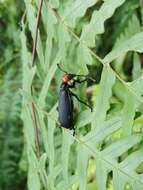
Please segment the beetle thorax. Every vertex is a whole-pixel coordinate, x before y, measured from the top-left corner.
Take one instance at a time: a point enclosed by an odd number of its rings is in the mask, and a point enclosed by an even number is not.
[[[62,80],[65,84],[72,85],[74,81],[72,78],[72,76],[68,74],[64,74],[62,77]]]

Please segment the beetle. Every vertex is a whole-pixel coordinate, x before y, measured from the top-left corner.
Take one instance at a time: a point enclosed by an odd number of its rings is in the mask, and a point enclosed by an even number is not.
[[[59,114],[59,120],[61,127],[68,129],[73,130],[73,135],[75,135],[74,121],[73,114],[74,105],[73,102],[73,97],[75,97],[78,101],[86,106],[91,109],[92,112],[92,107],[85,102],[80,99],[77,95],[70,90],[71,88],[75,88],[75,86],[78,82],[78,84],[85,82],[89,77],[85,75],[79,75],[68,73],[61,68],[59,64],[57,64],[58,68],[64,73],[62,77],[62,82],[60,86],[59,97],[58,106],[57,110]],[[84,79],[80,80],[79,81],[78,77],[84,77]]]

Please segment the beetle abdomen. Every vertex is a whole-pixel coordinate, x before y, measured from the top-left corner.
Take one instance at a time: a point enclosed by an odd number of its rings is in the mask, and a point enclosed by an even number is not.
[[[61,88],[59,99],[58,112],[59,110],[59,121],[62,127],[66,128],[71,129],[73,125],[73,105],[72,98],[69,93],[71,93],[67,90],[62,90]]]

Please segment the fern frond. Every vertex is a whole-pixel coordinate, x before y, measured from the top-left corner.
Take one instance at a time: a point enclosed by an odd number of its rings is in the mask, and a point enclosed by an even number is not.
[[[86,189],[85,183],[86,177],[86,170],[88,163],[88,161],[91,156],[91,155],[95,157],[96,161],[96,172],[97,182],[99,189],[103,189],[106,190],[107,176],[112,170],[113,174],[113,180],[114,188],[117,189],[124,189],[126,183],[130,183],[131,185],[135,185],[136,183],[141,187],[143,187],[143,179],[139,177],[141,176],[135,172],[137,167],[143,160],[140,156],[139,160],[136,156],[136,163],[134,167],[133,168],[130,164],[126,165],[125,163],[128,163],[128,158],[119,162],[119,158],[126,152],[137,144],[141,142],[142,140],[142,136],[140,135],[132,135],[129,137],[124,138],[117,141],[100,150],[99,142],[100,144],[105,138],[121,128],[122,125],[121,118],[115,118],[105,122],[101,125],[100,125],[93,131],[89,133],[82,139],[83,145],[81,145],[81,148],[78,154],[78,164],[80,167],[81,163],[81,159],[83,163],[82,165],[78,170],[80,178],[80,189]],[[139,152],[140,155],[142,154],[142,150],[140,150],[130,155],[129,158],[132,157],[131,158]],[[118,182],[118,180],[122,182],[122,186],[117,186]],[[87,156],[83,160],[83,154]],[[124,169],[123,165],[127,167],[124,171]],[[123,175],[124,177],[124,183],[123,180]],[[118,176],[118,178],[115,177]]]
[[[95,36],[98,34],[102,34],[104,31],[104,23],[107,19],[111,17],[117,8],[122,5],[125,1],[126,0],[118,0],[112,1],[114,0],[107,0],[109,1],[105,1],[99,10],[100,11],[95,11],[93,12],[91,20],[89,24],[83,28],[82,34],[81,35],[81,39],[85,41],[87,45],[87,46],[92,47],[96,46],[95,45]]]
[[[80,6],[81,0],[65,2],[51,0],[49,4],[45,4],[42,13],[42,20],[45,30],[44,35],[39,27],[37,49],[38,60],[34,67],[29,67],[31,60],[31,56],[27,44],[28,43],[24,25],[21,33],[23,72],[23,101],[22,118],[24,125],[24,134],[26,142],[26,149],[29,166],[28,183],[28,188],[40,190],[41,188],[55,190],[78,189],[87,190],[87,173],[88,163],[91,158],[95,160],[96,166],[96,178],[92,180],[96,183],[98,190],[106,190],[110,178],[110,182],[116,190],[125,188],[127,183],[135,189],[137,188],[143,189],[143,181],[142,176],[137,173],[136,169],[143,160],[141,157],[142,151],[142,138],[141,131],[138,135],[132,129],[138,108],[142,105],[143,84],[141,76],[132,82],[125,82],[116,71],[111,67],[110,63],[122,55],[130,51],[139,52],[143,52],[143,34],[141,31],[137,32],[140,27],[136,16],[132,18],[131,23],[136,23],[138,28],[133,32],[124,35],[124,39],[119,42],[111,52],[102,59],[95,54],[95,36],[105,32],[104,24],[107,19],[112,17],[119,6],[124,6],[124,0],[109,0],[104,2],[98,10],[90,10],[91,20],[87,25],[83,25],[81,35],[70,29],[71,26],[75,30],[78,18],[84,18],[90,7],[94,9],[93,5],[96,5],[97,1],[88,0]],[[52,95],[51,90],[52,88],[55,94],[59,91],[60,75],[57,70],[57,63],[59,63],[69,72],[73,71],[86,74],[90,66],[94,74],[96,67],[93,65],[95,58],[102,64],[103,68],[97,94],[93,113],[83,109],[75,124],[79,130],[74,138],[68,130],[62,128],[62,132],[55,126],[59,126],[56,109],[57,103]],[[33,40],[34,41],[36,21],[35,13],[37,7],[28,0],[25,1],[27,12],[27,19]],[[119,110],[116,109],[112,110],[111,99],[116,98],[122,104]],[[34,88],[35,84],[35,78],[38,80],[42,78],[41,87],[37,88],[37,93],[31,93],[31,87]],[[54,103],[53,107],[47,96],[50,95]],[[37,150],[37,137],[39,142],[39,153]],[[130,164],[134,158],[135,160],[134,165]],[[42,40],[45,35],[46,43]],[[116,113],[110,115],[111,110]],[[130,22],[128,28],[132,28]],[[45,51],[42,50],[45,43]],[[42,69],[43,73],[39,68],[39,64]],[[87,126],[87,130],[82,129]],[[48,107],[50,111],[45,110]],[[88,48],[93,46],[93,49]]]

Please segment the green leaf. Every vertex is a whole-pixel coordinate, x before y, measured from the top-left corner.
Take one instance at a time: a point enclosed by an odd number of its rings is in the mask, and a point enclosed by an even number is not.
[[[28,179],[28,188],[31,190],[34,188],[34,189],[39,190],[41,189],[41,185],[40,180],[38,173],[38,161],[35,154],[33,150],[33,148],[29,147],[28,148],[27,152],[29,159],[29,164]]]
[[[86,180],[87,176],[87,171],[88,161],[91,154],[89,153],[88,149],[85,148],[85,147],[81,145],[78,152],[77,165],[78,174],[79,178],[79,189],[82,190],[86,190],[86,182],[87,184]]]
[[[78,179],[76,175],[75,177],[74,175],[70,177],[69,182],[66,186],[64,182],[65,181],[61,181],[56,187],[56,190],[66,189],[64,190],[66,190],[70,188],[76,183]]]
[[[115,48],[121,45],[120,44],[124,43],[124,41],[128,40],[130,38],[134,35],[139,32],[141,32],[141,29],[139,21],[136,15],[137,14],[133,14],[133,15],[130,19],[128,23],[128,24],[125,29],[120,35],[117,39],[114,45],[113,49],[117,49]],[[117,58],[114,63],[114,68],[124,76],[123,69],[123,62],[126,56],[126,53],[121,54],[123,55],[119,55],[121,56]]]
[[[25,13],[27,13],[27,17],[30,31],[31,31],[31,36],[32,34],[33,41],[35,41],[36,29],[36,18],[34,14],[35,14],[35,12],[34,8],[29,0],[25,0],[26,8],[27,12]],[[44,62],[43,47],[40,35],[40,34],[39,30],[38,32],[37,47],[38,48],[36,48],[39,60],[41,65],[44,70],[45,67]]]
[[[83,28],[81,36],[81,40],[82,40],[90,47],[94,47],[95,45],[95,37],[97,34],[101,34],[104,33],[104,22],[112,16],[117,8],[122,5],[125,1],[126,0],[107,0],[109,1],[105,1],[99,10],[100,11],[94,11],[92,15],[92,17],[89,24],[88,24]]]
[[[136,98],[136,100],[138,103],[138,104],[142,102],[143,102],[143,96],[142,98],[143,92],[143,75],[141,75],[138,79],[133,81],[134,82],[129,83],[130,87],[132,91],[132,92]]]
[[[107,157],[112,158],[110,157],[116,158],[114,157],[119,157],[121,155],[133,146],[140,142],[142,139],[141,135],[133,135],[128,137],[118,140],[120,141],[115,142],[107,147],[106,149],[105,147],[105,151],[104,149],[101,154],[106,156]]]
[[[97,158],[96,161],[96,172],[97,186],[100,187],[100,190],[106,190],[106,187],[107,175],[109,171],[107,167],[106,169],[107,165],[107,163],[102,161],[101,160]]]
[[[49,87],[52,79],[56,71],[57,67],[57,65],[58,61],[54,61],[56,62],[50,67],[46,77],[44,83],[42,87],[42,89],[40,93],[38,102],[38,106],[40,106],[41,110],[45,105],[45,101]]]
[[[52,8],[58,8],[59,6],[59,0],[49,0],[49,2]]]
[[[87,190],[98,190],[97,187],[96,183],[94,182],[90,182],[92,183],[88,183],[87,186]]]
[[[39,164],[39,168],[43,170],[44,170],[46,166],[47,154],[45,153],[40,157]]]
[[[117,170],[115,170],[117,169],[113,170],[113,185],[114,189],[119,190],[123,190],[126,188],[124,188],[127,181],[127,177],[123,175]]]
[[[71,41],[71,38],[67,30],[66,31],[66,27],[62,24],[60,24],[58,30],[58,34],[59,42],[58,46],[59,50],[58,54],[61,60],[61,61],[65,61],[66,53],[67,44]]]
[[[128,53],[126,52],[131,51],[139,52],[139,53],[143,52],[143,43],[142,45],[143,37],[143,32],[139,32],[141,33],[138,33],[134,35],[129,39],[120,44],[119,46],[114,49],[108,54],[107,54],[103,60],[103,63],[108,63],[112,62],[112,61],[120,56],[124,53]]]
[[[41,189],[40,180],[38,175],[36,171],[32,168],[30,167],[32,166],[30,166],[28,174],[28,189],[31,190],[35,189],[36,190],[40,190]]]
[[[53,40],[55,36],[55,26],[57,22],[57,20],[52,10],[51,11],[50,7],[46,13],[48,14],[44,16],[46,16],[47,28],[46,27],[47,35],[46,43],[45,54],[45,64],[47,65],[46,68],[46,72],[47,70],[50,66],[50,63],[52,55],[53,41]]]
[[[85,15],[87,9],[95,4],[97,4],[95,3],[99,0],[87,0],[83,2],[82,0],[76,0],[71,3],[67,5],[67,7],[64,12],[63,16],[65,20],[68,24],[69,26],[74,27],[75,27],[76,21],[77,18],[80,17],[84,16],[84,13]]]
[[[138,55],[136,53],[134,54],[133,67],[133,71],[132,72],[133,76],[133,80],[135,80],[140,77],[140,76],[142,72],[141,67],[141,63]]]
[[[127,91],[126,93],[125,102],[122,112],[123,126],[123,131],[124,135],[128,135],[132,133],[132,128],[134,120],[135,113],[136,103],[135,98],[133,94],[131,92]]]
[[[66,53],[66,42],[67,44],[70,40],[70,37],[67,31],[64,31],[64,26],[62,25],[60,25],[58,30],[59,34],[58,32],[59,38],[59,44],[58,42],[59,49],[55,57],[54,58],[53,62],[49,69],[48,70],[47,76],[46,77],[41,91],[39,97],[38,104],[42,109],[45,105],[45,101],[49,87],[52,79],[55,73],[57,68],[57,64],[65,57]]]
[[[92,124],[92,128],[99,125],[100,124],[104,121],[106,117],[106,113],[109,108],[109,99],[112,95],[112,88],[115,82],[115,78],[114,74],[109,66],[110,65],[105,65],[103,68],[101,79],[100,86],[98,92],[97,91],[96,102],[95,109],[93,115],[93,119],[94,117]]]
[[[50,171],[49,180],[49,185],[52,190],[55,190],[54,177],[55,176],[54,171],[54,166],[55,156],[54,141],[54,135],[55,125],[56,125],[54,120],[50,118],[48,120],[48,137],[47,135],[48,145],[49,151],[48,155],[49,161],[49,173]]]
[[[141,179],[135,170],[137,167],[143,160],[139,155],[141,155],[140,150],[138,154],[131,153],[131,157],[129,156],[124,160],[122,160],[119,162],[118,158],[125,153],[130,149],[140,143],[141,143],[142,139],[142,135],[132,135],[122,139],[120,139],[113,143],[105,146],[104,148],[100,150],[99,146],[98,146],[102,139],[103,139],[112,133],[119,128],[116,128],[117,121],[113,120],[115,119],[110,119],[112,120],[106,121],[101,125],[98,128],[98,130],[94,129],[93,131],[95,136],[91,136],[92,132],[88,134],[82,139],[83,145],[86,144],[82,147],[90,153],[90,155],[95,156],[97,165],[96,167],[97,169],[97,173],[98,177],[96,178],[98,187],[100,189],[106,190],[107,175],[111,170],[113,173],[114,186],[118,188],[119,190],[119,184],[121,184],[121,188],[123,189],[123,188],[127,182],[130,184],[138,184],[138,186],[143,187],[142,178]],[[132,165],[132,159],[136,159],[135,164]],[[118,122],[119,126],[120,127],[121,127],[121,123]],[[106,129],[110,128],[110,130],[109,131]],[[84,163],[83,159],[82,162]],[[127,166],[127,168],[124,167]],[[85,161],[87,160],[86,158]],[[129,163],[128,165],[126,164]],[[100,167],[102,166],[103,168]],[[101,181],[102,178],[102,183]]]
[[[63,178],[66,185],[68,184],[68,177],[69,179],[68,174],[68,169],[69,165],[68,167],[69,160],[70,150],[72,143],[73,145],[74,139],[71,135],[70,135],[68,131],[64,130],[63,129],[63,133],[62,146],[62,165],[66,165],[65,166],[62,170],[63,170],[62,174],[63,172]]]
[[[95,183],[99,190],[113,189],[120,190],[124,189],[127,183],[134,189],[143,189],[143,183],[142,174],[138,174],[137,169],[139,165],[143,162],[142,153],[142,149],[141,120],[138,132],[140,134],[135,134],[135,130],[132,130],[132,126],[142,118],[138,117],[142,115],[143,89],[143,78],[139,70],[139,60],[134,58],[134,82],[117,81],[115,75],[120,75],[127,76],[121,67],[118,71],[116,61],[113,68],[108,64],[119,57],[121,61],[120,66],[123,66],[124,57],[130,51],[142,52],[143,48],[142,41],[143,39],[139,20],[135,12],[137,7],[139,13],[139,3],[133,3],[131,7],[132,10],[123,17],[121,9],[125,9],[128,4],[124,7],[125,0],[110,0],[97,3],[97,0],[89,0],[85,1],[77,0],[63,1],[55,0],[50,0],[47,8],[45,2],[43,3],[41,20],[38,35],[37,53],[40,63],[31,68],[31,55],[30,51],[32,42],[29,41],[29,33],[35,40],[36,18],[38,2],[30,2],[30,0],[25,0],[27,17],[26,36],[24,31],[21,31],[23,74],[23,89],[21,93],[23,97],[22,114],[22,118],[24,125],[25,145],[27,153],[27,158],[29,166],[28,185],[29,189],[65,190],[69,189],[78,190],[76,189],[84,190],[96,188]],[[79,131],[78,135],[72,137],[72,132],[67,129],[60,130],[57,126],[59,126],[57,111],[56,95],[60,85],[59,80],[61,72],[56,69],[59,62],[68,73],[87,74],[89,69],[92,75],[100,79],[101,72],[101,79],[98,85],[99,89],[96,93],[96,101],[93,96],[94,108],[93,114],[88,110],[83,111],[81,106],[81,113],[78,113],[76,125]],[[112,33],[114,28],[117,37],[118,29],[118,22],[124,22],[125,17],[131,18],[125,29],[113,47],[113,51],[108,54],[103,60],[99,58],[99,61],[103,63],[103,68],[102,73],[99,65],[93,65],[96,55],[93,56],[93,52],[98,52],[102,56],[110,49],[113,42],[108,44],[111,39]],[[38,130],[38,134],[40,145],[40,156],[38,159],[36,154],[35,133],[35,121],[31,103],[35,104],[35,114]],[[104,24],[109,17],[114,26],[106,24],[107,30],[104,37],[98,37],[97,48],[90,49],[87,47],[94,47],[98,34],[104,33]],[[91,159],[95,160],[94,165],[95,178],[93,172],[89,178],[87,168]],[[82,91],[79,84],[79,93],[83,96]],[[83,129],[86,125],[88,125],[88,130]],[[127,66],[130,66],[127,58]],[[113,72],[114,68],[119,72]],[[70,27],[75,28],[72,32]],[[113,15],[117,9],[117,14]],[[90,23],[85,25],[85,21]],[[44,54],[42,48],[45,47]],[[31,88],[33,89],[31,98]],[[108,41],[105,36],[109,37]],[[80,33],[82,37],[79,39]],[[76,28],[77,23],[79,24]]]
[[[92,121],[92,115],[90,110],[86,110],[82,111],[79,115],[76,123],[76,125],[78,128],[82,127],[86,125]]]
[[[78,52],[77,50],[78,57],[78,61],[79,63],[77,64],[83,65],[83,67],[87,65],[85,64],[90,65],[92,65],[92,57],[89,50],[86,46],[81,43],[80,43],[78,47]]]
[[[89,132],[85,137],[85,142],[89,142],[89,144],[94,141],[94,144],[98,144],[97,143],[102,141],[104,138],[113,133],[119,129],[120,129],[122,124],[121,120],[122,121],[120,117],[116,117],[112,118],[99,124],[96,128]]]
[[[135,173],[135,171],[136,169],[142,161],[143,159],[142,160],[143,149],[142,149],[138,151],[136,151],[127,157],[120,165],[121,168],[123,168],[128,172],[132,172],[133,169]],[[143,179],[142,177],[142,181],[143,183]]]
[[[121,127],[121,120],[118,116],[118,118],[109,120],[110,121],[103,122],[103,124],[99,126],[87,134],[82,141],[84,143],[80,145],[80,148],[78,154],[78,160],[77,162],[80,183],[80,189],[86,189],[86,181],[87,169],[88,161],[92,154],[94,157],[94,149],[96,154],[95,145],[95,143],[97,147],[97,143],[101,142],[105,137],[117,130]],[[99,186],[104,189],[103,186],[105,186],[106,182],[106,178],[107,178],[106,174],[107,174],[106,170],[104,170],[104,165],[102,169],[101,168],[101,164],[98,165],[98,164],[100,161],[101,160],[96,160],[97,162],[97,172],[98,177],[96,177],[100,180],[96,183],[102,186]],[[100,173],[104,175],[101,177]],[[94,140],[94,145],[92,144],[93,142]],[[101,184],[101,179],[103,180],[102,182]],[[98,154],[96,155],[97,157],[98,155]],[[104,172],[102,170],[103,168]]]
[[[114,48],[118,47],[118,46],[126,40],[127,40],[137,33],[141,32],[141,29],[139,21],[136,15],[137,14],[133,14],[133,15],[129,21],[128,24],[125,29],[120,35],[117,39],[114,45]]]

